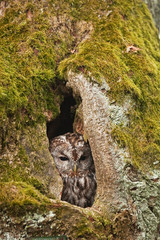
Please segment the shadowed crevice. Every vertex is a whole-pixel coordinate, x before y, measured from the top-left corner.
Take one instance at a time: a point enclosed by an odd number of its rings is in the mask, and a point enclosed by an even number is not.
[[[64,97],[64,101],[62,103],[60,107],[60,113],[57,118],[47,123],[47,135],[49,139],[50,140],[55,137],[66,133],[69,132],[73,132],[73,124],[75,115],[76,107],[76,102],[72,95],[67,95],[69,96]]]

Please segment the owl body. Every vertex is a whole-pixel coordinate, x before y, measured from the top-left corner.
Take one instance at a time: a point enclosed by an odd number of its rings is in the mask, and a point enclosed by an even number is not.
[[[60,175],[63,181],[63,187],[61,199],[62,200],[81,207],[89,207],[93,204],[97,186],[95,172],[95,168],[90,148],[89,144],[85,142],[81,134],[75,133],[66,133],[66,134],[56,137],[51,141],[50,146],[50,151]]]

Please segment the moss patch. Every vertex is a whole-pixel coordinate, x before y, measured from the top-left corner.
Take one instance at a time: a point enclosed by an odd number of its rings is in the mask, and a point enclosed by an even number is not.
[[[0,49],[1,55],[0,64],[1,68],[0,75],[1,81],[0,92],[1,120],[5,120],[7,117],[16,116],[16,122],[21,121],[21,124],[32,124],[44,118],[42,113],[44,109],[51,109],[56,114],[57,110],[53,100],[54,96],[51,90],[51,86],[55,84],[55,66],[56,68],[54,48],[52,45],[52,40],[47,35],[47,23],[40,25],[38,21],[40,16],[36,14],[39,9],[35,10],[33,22],[27,18],[27,12],[30,8],[27,3],[23,5],[16,3],[11,3],[11,7],[7,8],[5,16],[0,20],[0,41],[1,45]]]
[[[43,195],[37,190],[33,187],[29,185],[24,182],[12,182],[14,181],[6,183],[7,182],[0,182],[0,206],[1,210],[7,208],[7,211],[9,211],[9,214],[17,214],[17,216],[20,214],[24,214],[28,211],[34,211],[39,208],[43,210],[46,206],[48,202],[49,205],[50,202],[48,198]]]
[[[110,221],[103,217],[101,213],[97,213],[94,209],[91,211],[88,209],[83,210],[80,208],[76,208],[76,207],[69,204],[63,205],[61,202],[61,206],[58,207],[55,212],[57,217],[58,223],[56,226],[57,231],[61,230],[61,232],[66,232],[66,228],[67,230],[67,236],[71,238],[72,239],[105,239],[112,233],[112,229],[111,227],[112,223]]]

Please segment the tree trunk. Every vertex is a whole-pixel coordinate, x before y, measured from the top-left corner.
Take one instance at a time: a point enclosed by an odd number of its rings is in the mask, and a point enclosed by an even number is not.
[[[160,103],[159,98],[160,60],[158,33],[146,5],[140,0],[94,1],[46,1],[17,1],[1,1],[0,6],[0,111],[0,136],[1,140],[0,171],[0,239],[27,239],[60,235],[69,239],[88,239],[143,240],[160,239],[160,136],[159,131]],[[92,207],[85,209],[60,201],[62,182],[49,151],[49,142],[52,138],[70,131],[79,131],[89,142],[96,167],[97,189],[95,201]],[[158,3],[147,2],[158,25]]]

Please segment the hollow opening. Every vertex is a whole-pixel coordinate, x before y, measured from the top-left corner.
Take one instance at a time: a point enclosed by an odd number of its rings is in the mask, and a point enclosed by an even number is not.
[[[55,137],[61,135],[62,135],[68,132],[73,132],[73,125],[76,109],[76,102],[72,95],[72,94],[65,96],[63,101],[60,107],[60,113],[57,118],[47,123],[47,134],[49,141]]]
[[[86,207],[90,207],[93,205],[97,187],[96,178],[95,168],[94,163],[91,152],[89,142],[83,139],[83,121],[77,112],[76,116],[75,114],[78,107],[79,107],[80,116],[82,114],[79,103],[81,102],[81,100],[73,97],[72,92],[71,92],[64,95],[64,99],[60,106],[60,114],[53,120],[47,123],[47,134],[50,144],[50,151],[63,182],[63,187],[62,191],[61,200],[66,201],[70,203],[84,208]],[[68,152],[64,150],[68,148]],[[63,177],[64,171],[65,173]]]

